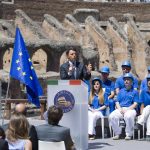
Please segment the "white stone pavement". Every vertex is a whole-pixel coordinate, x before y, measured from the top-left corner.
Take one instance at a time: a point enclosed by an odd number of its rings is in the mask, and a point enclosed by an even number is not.
[[[149,150],[150,148],[150,142],[147,142],[147,141],[140,139],[142,140],[135,140],[125,141],[124,139],[116,140],[112,140],[112,138],[107,138],[105,139],[101,139],[89,140],[89,150]],[[36,126],[41,124],[45,124],[45,122],[46,121],[37,119],[29,118],[28,119],[31,125],[32,124]],[[4,124],[8,123],[9,120],[4,120]],[[2,124],[2,120],[0,120],[0,125]]]
[[[108,138],[106,139],[98,139],[90,141],[89,142],[89,150],[149,150],[150,148],[150,142],[145,141],[141,140],[142,141],[135,140],[125,141],[124,139],[118,140],[112,140],[112,138]]]

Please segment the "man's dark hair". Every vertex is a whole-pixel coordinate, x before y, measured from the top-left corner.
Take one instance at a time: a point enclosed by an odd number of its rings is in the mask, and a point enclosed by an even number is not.
[[[47,113],[48,117],[48,123],[54,125],[58,125],[58,124],[61,119],[63,115],[63,111],[60,107],[53,105],[54,106],[50,106],[48,110],[48,115]]]
[[[66,56],[68,56],[70,50],[72,50],[76,52],[78,51],[73,47],[69,47],[66,51]]]

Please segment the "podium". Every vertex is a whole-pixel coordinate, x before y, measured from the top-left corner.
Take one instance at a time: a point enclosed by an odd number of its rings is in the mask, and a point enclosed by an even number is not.
[[[83,81],[79,80],[50,80],[46,83],[48,84],[48,89],[47,87],[48,93],[48,98],[47,100],[48,106],[54,105],[60,105],[63,109],[64,114],[59,124],[63,126],[68,127],[70,128],[71,136],[75,144],[75,147],[79,150],[84,150],[88,149],[88,88],[86,84]]]

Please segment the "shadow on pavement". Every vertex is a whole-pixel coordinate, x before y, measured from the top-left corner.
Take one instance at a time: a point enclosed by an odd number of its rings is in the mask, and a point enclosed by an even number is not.
[[[106,146],[114,146],[108,143],[96,142],[94,143],[89,143],[88,145],[88,149],[97,149],[102,148]]]

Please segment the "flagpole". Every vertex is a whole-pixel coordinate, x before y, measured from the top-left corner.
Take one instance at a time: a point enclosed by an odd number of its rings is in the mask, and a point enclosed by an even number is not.
[[[2,114],[2,127],[4,124],[4,117],[6,110],[6,105],[8,97],[8,95],[10,84],[10,75],[8,78],[8,83],[6,95],[5,100],[4,110]]]

